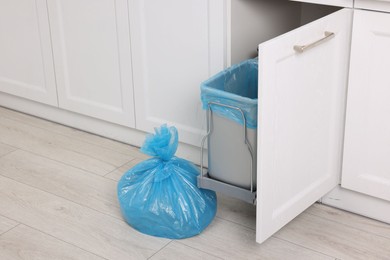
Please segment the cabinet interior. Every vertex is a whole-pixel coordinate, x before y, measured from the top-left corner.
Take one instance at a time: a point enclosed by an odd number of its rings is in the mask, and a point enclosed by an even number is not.
[[[231,0],[230,10],[228,10],[228,18],[227,39],[227,51],[228,55],[227,60],[228,65],[235,64],[247,59],[252,58],[257,56],[257,45],[280,35],[332,13],[341,9],[341,7],[295,2],[284,0]]]

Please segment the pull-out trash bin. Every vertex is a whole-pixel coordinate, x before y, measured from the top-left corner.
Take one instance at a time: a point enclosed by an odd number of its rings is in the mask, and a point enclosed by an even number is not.
[[[201,165],[202,173],[198,178],[198,187],[209,189],[255,204],[256,194],[257,122],[258,64],[257,58],[242,62],[227,69],[217,74],[201,84],[201,97],[203,109],[207,110],[207,135],[202,139],[201,160]],[[208,151],[208,171],[204,174],[203,167],[203,153],[206,140]]]

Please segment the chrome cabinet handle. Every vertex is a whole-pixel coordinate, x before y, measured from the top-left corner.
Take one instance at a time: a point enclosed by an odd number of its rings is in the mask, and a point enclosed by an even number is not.
[[[325,37],[322,38],[312,43],[305,45],[294,45],[293,48],[297,53],[303,53],[303,52],[316,46],[334,37],[335,35],[335,33],[327,31],[324,32]]]

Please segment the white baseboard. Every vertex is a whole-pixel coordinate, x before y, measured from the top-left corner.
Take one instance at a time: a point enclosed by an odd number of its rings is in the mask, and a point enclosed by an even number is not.
[[[132,145],[140,147],[145,139],[146,133],[142,131],[101,120],[55,107],[15,96],[0,92],[0,106],[8,108],[28,114],[78,129],[105,137]],[[200,163],[200,148],[190,145],[184,143],[180,143],[177,152],[177,156],[188,160],[198,164]]]
[[[374,219],[385,222],[390,224],[390,202],[380,199],[369,196],[361,193],[348,190],[343,188],[339,185],[321,199],[321,202],[328,205],[348,211],[361,215]]]

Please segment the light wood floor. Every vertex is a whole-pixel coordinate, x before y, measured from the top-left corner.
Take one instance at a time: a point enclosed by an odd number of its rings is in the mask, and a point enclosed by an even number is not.
[[[262,245],[255,244],[255,207],[235,200],[220,196],[217,216],[211,225],[200,235],[189,239],[175,241],[143,235],[134,230],[122,220],[116,196],[116,184],[121,175],[132,166],[146,158],[133,147],[6,109],[0,107],[0,260],[21,259],[110,259],[114,260],[129,259],[339,259],[390,259],[390,225],[318,204],[312,206]]]

